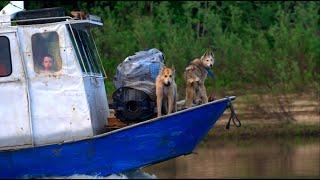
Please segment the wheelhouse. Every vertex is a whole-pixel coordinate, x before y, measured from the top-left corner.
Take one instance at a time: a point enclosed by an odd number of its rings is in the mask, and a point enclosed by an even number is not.
[[[0,149],[9,149],[30,146],[38,146],[82,139],[94,136],[105,132],[109,110],[104,82],[105,74],[97,48],[91,32],[92,28],[104,25],[98,16],[89,15],[87,19],[81,20],[64,15],[58,7],[36,11],[23,11],[16,14],[16,20],[7,15],[0,15],[0,142]]]

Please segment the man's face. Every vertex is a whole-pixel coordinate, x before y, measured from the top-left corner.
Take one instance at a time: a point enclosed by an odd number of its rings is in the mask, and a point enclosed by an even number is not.
[[[50,70],[52,66],[53,61],[52,58],[46,56],[43,61],[43,65],[45,70]]]

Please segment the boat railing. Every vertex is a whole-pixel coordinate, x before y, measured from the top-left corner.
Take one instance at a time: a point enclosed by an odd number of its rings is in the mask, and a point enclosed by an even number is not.
[[[69,19],[73,19],[72,17],[68,16],[62,16],[58,17],[54,17],[40,18],[27,19],[19,20],[14,20],[10,22],[16,22],[14,23],[21,22],[35,21],[48,20],[57,20],[59,19],[64,20]]]
[[[102,22],[101,19],[97,19],[96,16],[92,15],[90,15],[87,19],[79,20],[81,19],[74,18],[70,16],[51,17],[41,18],[24,19],[20,20],[12,20],[4,21],[0,22],[0,25],[4,24],[13,23],[18,23],[16,24],[30,22],[36,22],[29,25],[37,24],[37,22],[42,21],[47,21],[49,22],[46,23],[50,23],[49,21],[56,22],[59,22],[71,20],[75,20],[79,21],[88,20],[91,22],[96,22],[100,23]]]
[[[68,16],[62,16],[58,17],[53,17],[39,18],[25,19],[13,20],[7,19],[6,21],[2,21],[0,22],[0,26],[5,25],[9,25],[13,23],[16,23],[16,25],[21,25],[19,24],[20,22],[22,26],[23,25],[25,25],[21,23],[24,23],[33,22],[35,23],[25,24],[28,25],[41,24],[43,23],[38,23],[36,22],[47,21],[46,23],[55,22],[61,22],[67,20],[78,20]]]

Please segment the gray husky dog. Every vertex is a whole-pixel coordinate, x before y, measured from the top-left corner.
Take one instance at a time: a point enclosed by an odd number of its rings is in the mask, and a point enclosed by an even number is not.
[[[209,50],[203,54],[201,58],[197,58],[192,61],[186,68],[184,73],[184,77],[186,82],[186,94],[185,107],[187,108],[192,107],[194,103],[198,105],[209,102],[208,101],[208,99],[206,89],[204,83],[208,73],[208,70],[213,67],[214,61],[214,54]]]

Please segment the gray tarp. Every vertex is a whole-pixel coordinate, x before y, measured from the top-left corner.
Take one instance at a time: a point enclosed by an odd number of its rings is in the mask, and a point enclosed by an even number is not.
[[[141,51],[137,52],[133,55],[126,58],[122,63],[118,65],[117,69],[116,74],[113,81],[116,88],[118,89],[122,87],[128,87],[143,91],[149,95],[151,99],[155,100],[156,95],[155,94],[155,80],[157,76],[159,71],[164,65],[164,57],[162,52],[157,49],[153,48],[145,51]]]

